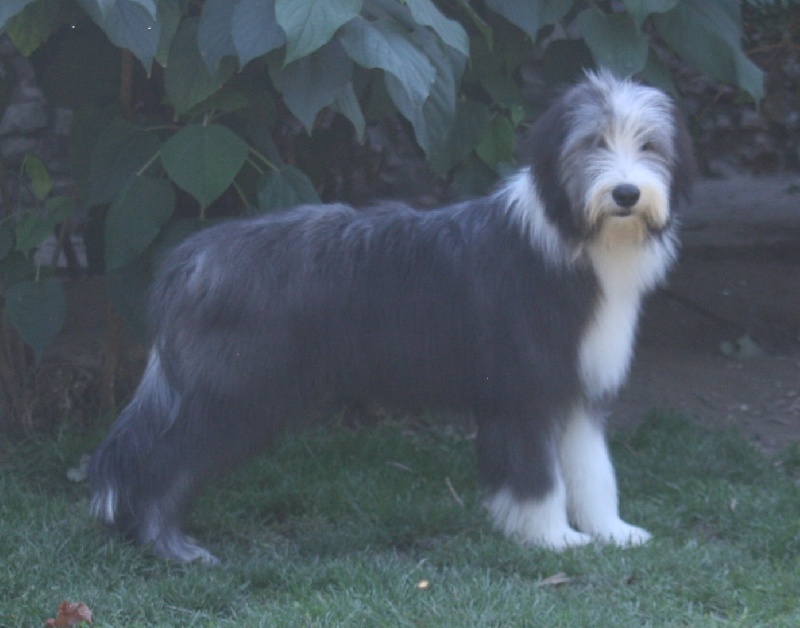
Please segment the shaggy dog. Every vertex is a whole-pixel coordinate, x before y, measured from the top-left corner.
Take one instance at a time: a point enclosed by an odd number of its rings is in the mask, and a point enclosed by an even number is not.
[[[418,211],[400,204],[384,204],[362,212],[343,205],[313,206],[221,224],[190,237],[168,254],[152,291],[152,350],[139,388],[94,455],[90,467],[93,514],[170,560],[215,562],[215,558],[183,533],[182,525],[191,502],[204,483],[272,443],[287,426],[350,402],[369,401],[396,407],[436,407],[470,411],[476,416],[479,470],[487,491],[486,505],[496,527],[523,543],[559,549],[590,543],[642,544],[650,534],[620,519],[615,475],[604,437],[604,409],[627,375],[642,297],[663,279],[676,254],[675,208],[690,184],[693,163],[688,137],[672,103],[662,92],[600,71],[564,92],[531,128],[520,152],[526,166],[490,196],[431,211]]]

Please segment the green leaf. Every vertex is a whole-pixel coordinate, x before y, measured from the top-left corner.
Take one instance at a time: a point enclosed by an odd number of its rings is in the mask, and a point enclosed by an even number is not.
[[[53,186],[52,179],[45,165],[39,158],[32,154],[28,153],[23,160],[23,171],[31,182],[32,190],[35,196],[39,201],[43,201],[51,191]]]
[[[235,56],[237,52],[233,42],[232,25],[233,12],[237,5],[236,0],[207,0],[203,6],[198,25],[197,38],[197,45],[201,56],[204,60],[209,71],[214,76],[217,72],[219,61],[226,56]]]
[[[174,182],[198,200],[202,208],[207,207],[229,187],[246,160],[248,152],[248,146],[241,138],[225,127],[214,124],[205,126],[191,125],[185,127],[166,142],[161,151],[162,162],[167,172]]]
[[[608,68],[616,76],[627,77],[639,72],[646,65],[649,46],[647,38],[638,28],[629,14],[606,14],[594,9],[588,9],[577,15],[576,24],[598,65]]]
[[[60,196],[48,200],[44,206],[45,211],[27,211],[20,214],[15,227],[15,234],[16,250],[26,254],[41,244],[53,233],[56,226],[66,220],[74,212],[74,203],[70,197]]]
[[[5,28],[10,18],[22,12],[24,8],[36,0],[4,0],[0,5],[0,30]]]
[[[331,41],[311,54],[281,68],[277,60],[270,65],[270,73],[274,84],[281,93],[288,108],[301,122],[309,133],[320,110],[332,104],[347,85],[352,83],[353,63],[347,56],[339,43],[335,41]]]
[[[716,80],[733,83],[750,94],[757,103],[763,96],[763,73],[741,50],[742,27],[740,7],[736,0],[683,0],[671,11],[653,16],[653,21],[659,33],[676,53]]]
[[[677,98],[679,95],[676,87],[672,79],[669,68],[663,63],[655,52],[651,49],[648,54],[647,64],[639,73],[640,78],[649,84],[659,88]]]
[[[139,60],[149,75],[153,59],[158,51],[161,27],[157,17],[157,12],[154,0],[80,0],[81,4],[116,46],[130,50]]]
[[[158,46],[155,57],[157,62],[163,67],[167,67],[169,52],[172,40],[177,30],[182,16],[180,4],[179,0],[159,0],[157,8],[157,19],[161,27]]]
[[[108,124],[101,134],[95,146],[89,171],[87,205],[93,206],[112,202],[123,188],[127,186],[140,169],[159,152],[160,142],[157,136],[121,118],[117,118]]]
[[[331,105],[331,109],[343,115],[349,119],[353,125],[359,141],[363,141],[366,124],[365,118],[359,102],[354,90],[352,82],[348,82]]]
[[[47,200],[45,203],[45,209],[54,226],[64,222],[74,213],[75,207],[73,199],[67,196],[58,196]]]
[[[108,269],[119,268],[140,256],[156,237],[172,215],[175,202],[174,190],[168,181],[147,176],[135,177],[110,207],[105,226],[105,260]]]
[[[476,148],[476,152],[483,162],[494,170],[499,163],[513,160],[515,141],[514,128],[506,117],[496,116],[489,125],[480,142]]]
[[[467,33],[459,22],[445,17],[431,0],[405,0],[414,20],[418,23],[434,30],[444,43],[453,48],[465,56],[469,56],[469,41]]]
[[[79,4],[97,21],[100,22],[105,19],[117,9],[119,4],[127,4],[136,5],[143,9],[153,17],[155,18],[157,13],[156,9],[155,0],[78,0]]]
[[[238,55],[240,68],[252,60],[286,44],[286,36],[276,20],[275,11],[275,0],[239,0],[234,9],[232,19],[231,30],[234,46]]]
[[[328,42],[339,28],[357,16],[362,9],[362,0],[275,0],[275,10],[277,22],[286,34],[287,40],[286,64],[310,54]]]
[[[491,120],[491,112],[487,105],[473,101],[464,101],[458,104],[453,125],[445,143],[433,150],[429,158],[435,173],[440,176],[445,174],[464,160],[476,147],[483,137]]]
[[[436,69],[436,78],[424,103],[420,106],[410,99],[404,85],[393,75],[387,73],[385,80],[387,90],[398,109],[412,124],[417,141],[429,158],[435,149],[441,146],[446,142],[453,124],[456,106],[456,90],[464,65],[462,56],[454,50],[442,46],[439,41],[427,31],[420,29],[409,36],[424,51]]]
[[[15,238],[16,244],[15,249],[26,254],[37,247],[49,237],[53,232],[55,224],[48,215],[38,211],[24,211],[19,215],[15,229]]]
[[[259,185],[258,195],[259,211],[271,211],[308,203],[315,204],[321,202],[318,195],[309,178],[301,171],[293,166],[286,166],[280,169],[268,172],[263,178]]]
[[[23,55],[28,56],[34,51],[55,32],[60,25],[59,20],[59,10],[61,6],[61,0],[40,0],[25,7],[20,13],[9,19],[6,25],[7,34],[14,44]]]
[[[52,344],[62,327],[65,319],[66,309],[66,296],[62,282],[56,278],[48,278],[38,281],[23,281],[9,285],[5,292],[5,307],[10,321],[25,342],[31,347],[39,358],[44,350]]]
[[[637,28],[641,27],[647,17],[654,13],[663,13],[672,9],[677,5],[680,0],[624,0],[629,12],[632,16],[636,24]]]
[[[218,75],[211,74],[197,44],[199,18],[189,18],[182,21],[173,39],[169,55],[170,61],[165,70],[165,86],[168,99],[178,115],[183,114],[218,90],[233,72],[234,67],[222,64]]]
[[[428,96],[436,77],[436,69],[423,51],[413,44],[407,32],[392,20],[384,19],[372,22],[359,17],[345,24],[340,31],[339,38],[349,57],[361,66],[371,69],[379,68],[395,77],[414,107],[420,107]]]
[[[534,2],[526,2],[518,0],[486,0],[486,4],[493,10],[521,29],[535,41],[538,33],[542,27],[556,23],[565,16],[573,4],[573,0],[538,0]]]

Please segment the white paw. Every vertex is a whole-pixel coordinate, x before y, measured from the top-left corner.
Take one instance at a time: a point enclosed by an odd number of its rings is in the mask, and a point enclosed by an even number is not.
[[[577,531],[570,528],[566,528],[558,531],[549,529],[546,533],[530,538],[523,539],[526,544],[542,547],[555,551],[563,551],[567,549],[588,545],[593,540],[591,536]]]
[[[596,539],[601,542],[621,546],[634,546],[646,544],[652,538],[651,534],[642,528],[631,525],[621,520],[618,520],[612,524],[597,530],[593,530],[591,534]]]

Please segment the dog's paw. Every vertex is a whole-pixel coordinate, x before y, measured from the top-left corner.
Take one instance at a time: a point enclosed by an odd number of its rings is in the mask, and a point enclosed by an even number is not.
[[[542,547],[558,552],[577,547],[585,546],[593,541],[591,536],[572,529],[573,528],[567,528],[559,531],[551,530],[544,534],[525,539],[526,543],[530,545]]]
[[[606,526],[601,530],[593,531],[592,536],[599,542],[621,546],[633,546],[642,545],[648,542],[652,537],[650,533],[642,528],[627,523],[621,520],[617,520],[613,525]]]

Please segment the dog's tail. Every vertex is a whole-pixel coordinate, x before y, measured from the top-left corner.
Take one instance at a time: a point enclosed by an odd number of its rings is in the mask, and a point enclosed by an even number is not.
[[[158,349],[154,348],[151,352],[146,370],[131,402],[124,408],[104,440],[93,455],[89,467],[89,480],[91,495],[90,509],[93,515],[135,541],[152,545],[154,550],[161,555],[183,561],[198,559],[213,561],[213,557],[193,543],[181,531],[182,519],[192,492],[192,479],[178,471],[181,467],[180,450],[170,446],[171,440],[178,437],[177,431],[182,401],[181,395],[169,384]]]

